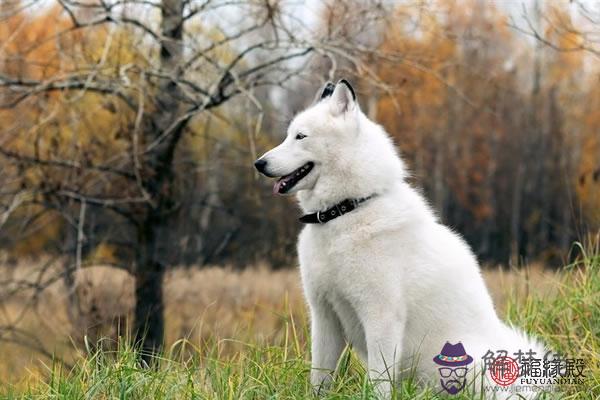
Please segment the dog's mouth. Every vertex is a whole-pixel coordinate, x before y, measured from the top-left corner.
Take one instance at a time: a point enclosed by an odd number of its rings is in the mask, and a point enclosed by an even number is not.
[[[290,191],[296,184],[310,173],[314,166],[314,162],[308,162],[291,173],[287,175],[280,177],[275,183],[273,187],[273,194],[284,194]]]

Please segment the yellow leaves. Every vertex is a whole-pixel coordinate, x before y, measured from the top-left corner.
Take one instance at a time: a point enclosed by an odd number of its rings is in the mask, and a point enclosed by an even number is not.
[[[131,110],[117,100],[84,88],[80,90],[57,90],[35,93],[13,108],[0,112],[0,123],[13,133],[4,135],[2,144],[7,149],[31,159],[81,166],[73,169],[52,165],[37,165],[24,162],[20,176],[32,185],[57,184],[64,180],[76,178],[87,165],[112,165],[119,154],[127,156],[129,137],[134,116]],[[22,79],[26,81],[40,81],[42,86],[50,82],[80,79],[86,74],[87,82],[111,80],[119,74],[121,66],[133,63],[143,65],[144,46],[133,45],[134,35],[126,28],[109,25],[80,29],[73,29],[72,21],[60,7],[41,7],[33,12],[22,12],[0,24],[0,73],[14,79]]]
[[[580,205],[585,218],[590,224],[592,229],[600,229],[600,85],[598,81],[599,77],[596,75],[587,83],[588,90],[584,92],[586,101],[577,114],[581,120],[579,133],[582,137],[581,141],[579,166],[578,171],[578,181],[575,186]],[[597,69],[596,74],[600,71]]]
[[[590,133],[584,141],[581,151],[581,160],[579,170],[579,178],[576,188],[579,201],[586,220],[590,223],[592,228],[600,229],[600,129]]]
[[[582,34],[572,22],[568,8],[552,3],[540,11],[544,28],[540,33],[552,46],[524,40],[524,36],[509,27],[506,14],[489,3],[475,0],[435,0],[423,8],[397,7],[393,22],[387,29],[380,51],[398,54],[397,61],[378,65],[379,77],[393,88],[393,93],[380,94],[377,104],[377,119],[395,136],[404,156],[436,205],[445,203],[465,209],[477,222],[517,212],[523,224],[542,225],[550,221],[565,230],[567,218],[552,210],[570,206],[562,198],[567,198],[583,211],[585,221],[600,226],[600,65],[587,62],[584,52],[579,50],[583,44]],[[511,197],[509,193],[522,190],[517,184],[518,164],[523,164],[531,187],[553,194],[557,198],[542,206],[526,204],[528,200]],[[546,153],[535,161],[528,159],[542,147]],[[535,178],[536,161],[545,171]],[[577,185],[577,198],[572,199],[571,190]],[[538,193],[522,191],[533,199]],[[492,219],[490,223],[500,225],[505,221]],[[499,204],[498,197],[502,197],[505,204]],[[563,184],[564,177],[571,180]]]
[[[113,245],[104,242],[100,242],[94,249],[87,257],[86,262],[92,265],[102,265],[111,264],[115,265],[119,264],[119,258],[117,254],[117,247]]]
[[[15,256],[25,256],[38,255],[48,250],[47,247],[49,242],[59,237],[63,225],[63,221],[57,213],[48,210],[41,206],[33,205],[19,208],[15,214],[15,220],[20,220],[24,222],[12,228],[12,239],[14,240],[13,251]]]
[[[60,48],[62,39],[59,34],[68,28],[69,22],[61,16],[60,7],[52,7],[45,12],[38,14],[33,12],[25,14],[21,13],[9,18],[0,24],[0,57],[3,61],[0,65],[0,71],[13,76],[26,77],[30,79],[41,79],[49,77],[59,72],[61,68]]]
[[[567,9],[553,5],[549,5],[544,12],[546,24],[545,39],[554,47],[560,51],[551,53],[554,60],[549,72],[550,78],[550,84],[559,83],[570,78],[577,78],[583,65],[583,54],[580,50],[584,42],[581,32],[575,27],[569,14]]]
[[[202,86],[207,85],[215,80],[223,71],[215,68],[214,63],[226,66],[230,64],[238,55],[236,49],[229,43],[227,38],[229,37],[227,33],[215,27],[208,27],[196,21],[192,21],[195,23],[188,23],[186,30],[187,34],[194,37],[195,39],[190,50],[190,59],[193,59],[193,70],[201,72],[193,75],[193,81]],[[245,63],[243,59],[238,63],[238,67],[243,67]],[[214,45],[221,43],[223,45]]]

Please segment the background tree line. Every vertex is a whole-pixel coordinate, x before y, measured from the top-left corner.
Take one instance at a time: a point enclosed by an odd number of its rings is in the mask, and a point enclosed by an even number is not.
[[[511,21],[506,11],[477,0],[445,0],[396,3],[347,1],[322,2],[315,16],[296,5],[277,1],[120,0],[81,2],[77,0],[38,1],[12,0],[0,4],[0,247],[12,258],[52,254],[65,264],[58,277],[72,287],[76,270],[92,265],[110,265],[130,271],[136,282],[135,330],[150,350],[162,341],[162,278],[166,269],[178,265],[228,264],[241,267],[266,262],[274,267],[293,267],[295,258],[295,238],[299,227],[294,202],[271,197],[268,183],[256,175],[251,166],[257,154],[279,142],[292,115],[308,103],[323,80],[347,76],[357,82],[363,109],[393,135],[412,171],[415,183],[422,187],[442,220],[464,235],[483,261],[502,263],[539,259],[551,264],[561,261],[573,240],[600,227],[600,75],[598,45],[600,11],[585,2],[537,3],[521,11],[522,17]]]

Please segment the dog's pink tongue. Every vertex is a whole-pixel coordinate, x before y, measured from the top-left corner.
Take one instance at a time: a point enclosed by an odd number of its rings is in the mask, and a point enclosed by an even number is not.
[[[280,194],[280,190],[284,181],[284,179],[279,179],[274,183],[273,190],[273,194]]]

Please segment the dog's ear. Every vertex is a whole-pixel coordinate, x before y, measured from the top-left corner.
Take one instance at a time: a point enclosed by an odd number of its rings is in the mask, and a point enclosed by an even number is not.
[[[335,86],[332,82],[328,81],[317,91],[313,104],[315,104],[324,99],[331,96],[334,92]]]
[[[356,107],[356,98],[355,91],[347,80],[341,79],[336,86],[331,96],[331,110],[334,115],[339,115],[344,113]]]

